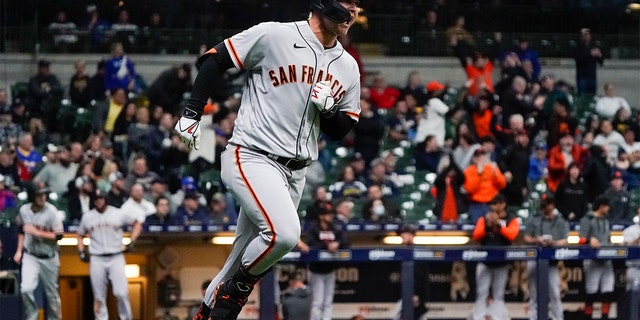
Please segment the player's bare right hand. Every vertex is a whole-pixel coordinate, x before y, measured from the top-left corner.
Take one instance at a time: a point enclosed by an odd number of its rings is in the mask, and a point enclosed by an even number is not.
[[[198,150],[200,146],[200,137],[201,133],[200,124],[199,120],[189,118],[184,115],[183,114],[178,121],[175,126],[175,130],[179,133],[181,141],[190,149],[192,148]]]

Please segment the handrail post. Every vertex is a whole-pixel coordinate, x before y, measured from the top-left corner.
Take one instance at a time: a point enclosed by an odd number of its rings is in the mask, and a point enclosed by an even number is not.
[[[413,303],[414,289],[414,262],[415,261],[411,260],[401,262],[401,303],[403,319],[413,319],[414,317],[413,311],[414,311]]]
[[[259,290],[260,297],[259,312],[260,316],[259,319],[270,320],[276,319],[275,291],[276,279],[276,273],[272,268],[262,279],[260,283],[260,292]]]
[[[536,260],[536,275],[537,297],[537,318],[540,320],[548,320],[549,287],[549,260],[545,258]]]

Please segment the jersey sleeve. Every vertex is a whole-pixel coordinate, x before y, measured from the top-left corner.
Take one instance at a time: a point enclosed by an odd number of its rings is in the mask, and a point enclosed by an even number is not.
[[[58,214],[57,209],[52,205],[50,210],[51,214],[51,219],[50,224],[54,233],[58,235],[63,234],[64,232],[63,220],[61,218]]]
[[[81,236],[83,236],[87,234],[87,231],[86,218],[90,213],[91,211],[88,212],[82,215],[77,231],[77,234]]]
[[[224,40],[224,43],[235,66],[239,69],[252,69],[260,65],[260,64],[265,57],[269,41],[269,28],[273,28],[275,24],[274,22],[265,22],[252,27]]]

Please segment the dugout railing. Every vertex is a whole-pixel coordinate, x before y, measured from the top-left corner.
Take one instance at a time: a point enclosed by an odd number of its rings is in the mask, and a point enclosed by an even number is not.
[[[454,261],[476,262],[495,261],[523,261],[535,260],[537,264],[536,278],[537,284],[538,320],[548,320],[548,285],[549,261],[553,260],[622,259],[640,259],[640,247],[614,246],[608,246],[597,249],[580,246],[571,246],[548,248],[544,248],[525,246],[503,247],[488,247],[466,246],[464,247],[421,247],[409,248],[389,247],[361,248],[345,250],[340,250],[336,253],[332,253],[322,250],[313,250],[306,254],[298,252],[292,252],[283,257],[280,262],[316,263],[331,262],[359,262],[375,264],[377,262],[398,262],[401,266],[401,286],[402,314],[407,319],[413,319],[414,265],[415,261],[431,261],[435,262]],[[260,319],[276,319],[275,296],[276,275],[272,270],[262,281],[260,288]],[[640,315],[640,289],[636,286],[631,291],[630,319],[637,319]]]

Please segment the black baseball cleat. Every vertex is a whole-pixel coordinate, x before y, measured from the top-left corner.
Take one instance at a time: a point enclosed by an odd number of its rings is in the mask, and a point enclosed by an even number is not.
[[[248,299],[248,295],[238,294],[237,289],[232,288],[232,282],[231,280],[221,283],[216,288],[214,294],[214,302],[212,306],[209,319],[214,320],[236,320],[243,307]],[[248,290],[249,294],[252,290]],[[238,296],[242,296],[242,298],[238,298]]]
[[[206,320],[209,318],[211,310],[203,301],[199,308],[197,313],[196,313],[192,319],[193,320]]]

